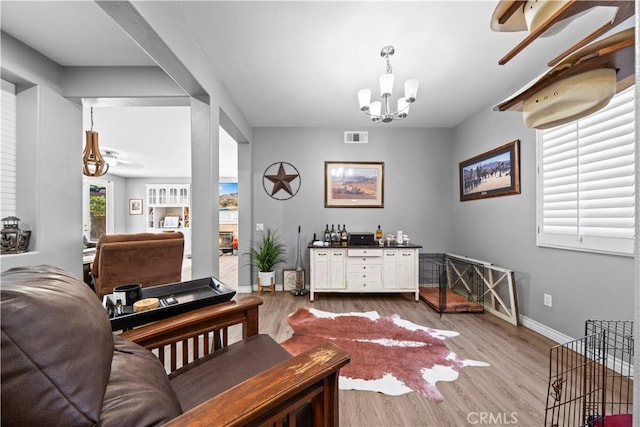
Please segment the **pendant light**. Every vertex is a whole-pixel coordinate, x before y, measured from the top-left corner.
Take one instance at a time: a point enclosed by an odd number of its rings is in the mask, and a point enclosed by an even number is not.
[[[83,174],[87,176],[101,176],[107,173],[109,166],[101,154],[99,149],[98,138],[98,133],[93,131],[93,107],[91,107],[91,129],[86,131],[85,130],[86,138],[86,144],[83,153]]]

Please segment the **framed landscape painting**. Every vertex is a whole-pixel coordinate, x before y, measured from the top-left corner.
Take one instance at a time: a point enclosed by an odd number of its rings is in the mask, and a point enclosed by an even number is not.
[[[379,208],[384,207],[384,162],[339,162],[325,161],[325,207],[346,207]]]
[[[520,181],[519,140],[515,140],[504,145],[459,163],[460,200],[464,201],[516,194],[520,194]]]

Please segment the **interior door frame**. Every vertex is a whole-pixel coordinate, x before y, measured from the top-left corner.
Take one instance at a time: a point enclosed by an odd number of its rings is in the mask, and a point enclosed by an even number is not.
[[[89,242],[90,240],[90,232],[89,225],[90,221],[89,214],[89,209],[84,209],[88,206],[90,194],[90,186],[95,185],[106,188],[106,230],[107,234],[114,234],[114,184],[111,180],[95,177],[91,177],[83,176],[82,195],[82,212],[83,228],[82,232]]]

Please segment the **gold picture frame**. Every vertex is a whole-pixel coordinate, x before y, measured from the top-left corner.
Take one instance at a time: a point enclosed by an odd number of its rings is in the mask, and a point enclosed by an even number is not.
[[[384,162],[345,162],[325,161],[325,192],[324,197],[325,207],[347,208],[351,207],[360,208],[384,208]]]

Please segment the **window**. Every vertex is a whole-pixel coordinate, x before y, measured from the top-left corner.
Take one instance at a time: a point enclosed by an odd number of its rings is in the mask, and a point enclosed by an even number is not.
[[[635,232],[634,208],[635,204],[635,157],[634,86],[616,95],[605,108],[587,117],[569,124],[538,132],[538,221],[537,244],[543,246],[616,254],[632,255]]]
[[[7,81],[2,80],[2,89],[1,96],[2,108],[0,144],[0,218],[17,215],[17,153],[16,120],[17,115],[16,110],[16,103],[15,86]]]

